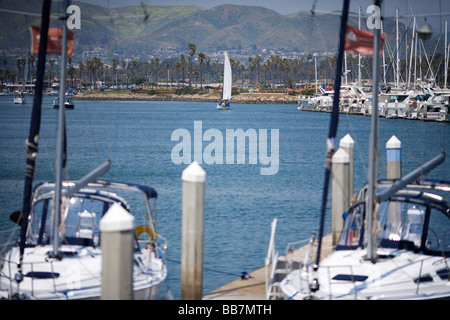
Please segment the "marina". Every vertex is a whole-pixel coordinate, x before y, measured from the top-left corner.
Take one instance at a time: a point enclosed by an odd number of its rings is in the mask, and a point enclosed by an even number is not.
[[[415,13],[405,31],[406,36],[412,23],[411,51],[405,60],[406,86],[400,82],[399,12],[396,8],[396,55],[386,71],[385,53],[392,55],[379,15],[367,20],[368,31],[361,29],[361,6],[359,11],[359,29],[350,25],[350,0],[344,0],[340,15],[337,57],[326,61],[336,71],[332,87],[318,87],[317,55],[308,54],[306,63],[314,62],[316,84],[299,84],[289,78],[289,64],[298,62],[274,58],[266,61],[263,82],[259,56],[248,58],[248,79],[253,85],[232,86],[245,67],[222,51],[223,64],[205,67],[205,53],[198,52],[198,63],[193,61],[197,48],[193,42],[187,46],[189,67],[185,70],[186,56],[165,63],[169,85],[170,63],[182,68],[183,87],[171,90],[158,87],[159,59],[155,57],[139,71],[140,61],[122,61],[122,71],[128,68],[127,85],[118,87],[117,71],[109,72],[97,56],[85,62],[90,74],[75,85],[76,68],[70,68],[74,48],[73,29],[80,29],[80,8],[66,1],[57,10],[68,10],[59,28],[50,27],[52,0],[43,0],[40,27],[33,26],[32,54],[37,56],[34,92],[24,96],[29,66],[32,80],[34,59],[17,59],[17,70],[23,75],[22,96],[11,99],[9,87],[0,97],[0,164],[0,300],[297,300],[437,300],[450,298],[450,241],[450,197],[448,124],[450,120],[450,92],[447,88],[449,51],[446,21],[444,47],[444,83],[427,58],[425,44],[434,34],[427,20],[420,26]],[[361,85],[361,55],[372,57],[371,91]],[[358,85],[349,81],[348,54],[359,55]],[[186,306],[178,308],[178,315],[218,313],[220,309]],[[47,56],[58,55],[59,80],[46,71]],[[223,66],[216,85],[207,85],[202,76],[209,78]],[[245,314],[261,314],[261,305],[243,307]],[[230,13],[245,8],[226,4],[217,10]],[[422,76],[422,48],[428,64],[428,72]],[[7,59],[3,74],[14,82],[16,74],[6,72]],[[272,84],[268,88],[266,71],[272,69]],[[271,305],[262,305],[262,312],[271,314]],[[141,3],[145,22],[149,17],[146,6]],[[380,10],[380,0],[368,9]],[[79,62],[80,79],[84,64]],[[114,70],[120,61],[113,59]],[[223,314],[231,311],[222,305]],[[108,72],[110,84],[105,85]]]
[[[154,187],[158,192],[156,219],[160,231],[168,241],[167,259],[168,263],[168,277],[161,290],[160,300],[170,291],[174,299],[181,299],[181,175],[186,166],[172,163],[171,152],[177,142],[170,139],[174,130],[182,128],[194,133],[194,121],[203,121],[203,132],[214,127],[224,132],[227,128],[240,129],[279,129],[279,172],[274,175],[260,175],[260,165],[249,164],[248,160],[243,164],[201,164],[206,172],[205,203],[203,296],[235,280],[245,285],[247,280],[239,280],[242,272],[250,273],[264,266],[270,235],[270,226],[273,219],[278,218],[276,247],[283,255],[287,243],[299,239],[309,239],[319,223],[318,211],[325,149],[316,146],[325,140],[330,114],[317,112],[298,113],[295,104],[234,104],[234,108],[226,112],[216,111],[216,102],[88,101],[79,100],[75,110],[68,110],[66,114],[68,142],[69,178],[77,179],[92,169],[91,163],[101,163],[105,158],[105,149],[111,158],[111,167],[104,180],[122,180]],[[0,97],[0,108],[3,121],[0,154],[2,166],[9,169],[1,172],[2,243],[11,238],[11,230],[16,225],[8,219],[10,214],[19,208],[24,171],[23,138],[26,134],[31,110],[29,105],[15,106],[9,97]],[[450,147],[446,134],[449,124],[434,122],[380,119],[380,176],[386,176],[386,154],[383,145],[395,134],[402,143],[403,171],[408,172],[428,160],[428,154],[436,154]],[[338,134],[339,139],[349,133],[355,141],[354,188],[358,191],[366,182],[369,117],[341,116],[341,124]],[[43,181],[54,173],[54,152],[57,110],[52,108],[52,97],[43,97],[43,105],[41,141],[35,181]],[[448,159],[427,176],[432,179],[449,177]],[[331,219],[326,219],[325,235],[331,232]],[[433,132],[433,143],[428,143]],[[203,142],[204,148],[211,142]]]

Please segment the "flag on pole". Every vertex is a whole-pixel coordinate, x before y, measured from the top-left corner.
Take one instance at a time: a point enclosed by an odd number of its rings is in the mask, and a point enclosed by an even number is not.
[[[374,34],[372,32],[361,30],[357,28],[347,25],[346,30],[345,51],[351,53],[357,53],[363,55],[373,55]],[[383,32],[380,36],[380,50],[379,54],[381,55],[383,53],[383,49],[385,37],[385,35]]]
[[[54,27],[55,28],[49,28],[48,33],[47,51],[47,55],[60,55],[62,46],[62,28],[58,28]],[[35,26],[31,26],[30,31],[31,29],[32,45],[32,54],[38,54],[39,50],[40,32],[41,27]],[[70,55],[73,53],[74,46],[73,39],[73,31],[68,30],[67,37],[67,54]]]

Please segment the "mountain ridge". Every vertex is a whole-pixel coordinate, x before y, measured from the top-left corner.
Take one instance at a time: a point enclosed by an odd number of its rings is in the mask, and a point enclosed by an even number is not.
[[[277,51],[320,52],[336,52],[340,20],[338,15],[313,15],[309,12],[300,12],[288,15],[282,15],[273,10],[262,7],[226,4],[208,9],[196,6],[153,6],[141,7],[129,6],[109,8],[82,2],[73,2],[81,9],[81,30],[74,30],[75,46],[75,55],[80,56],[94,50],[125,55],[149,54],[160,51],[168,47],[185,52],[189,43],[194,43],[200,51],[208,52],[225,50],[264,49]],[[0,49],[10,50],[16,47],[29,47],[29,26],[24,26],[23,18],[0,12],[0,19],[9,21],[0,33]],[[17,0],[5,6],[9,9],[16,10],[20,9],[39,11],[42,1],[26,0]],[[386,21],[384,30],[395,31],[395,22]],[[40,19],[25,18],[25,24],[36,24]],[[351,17],[348,24],[357,25],[357,19]],[[6,8],[2,2],[0,8]]]

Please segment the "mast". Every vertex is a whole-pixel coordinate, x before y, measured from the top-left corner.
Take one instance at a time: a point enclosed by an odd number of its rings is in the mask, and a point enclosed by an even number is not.
[[[38,149],[38,140],[40,128],[42,95],[45,69],[46,55],[46,51],[48,34],[51,0],[44,0],[42,11],[42,18],[40,36],[40,40],[37,71],[37,79],[34,98],[28,139],[26,141],[27,150],[26,163],[26,173],[24,185],[24,189],[23,204],[21,216],[21,230],[19,246],[20,246],[20,260],[18,264],[19,273],[17,276],[16,280],[20,281],[22,276],[21,273],[22,272],[21,265],[23,258],[26,237],[26,233],[28,225],[28,218],[31,208],[31,197],[35,166]]]
[[[61,213],[61,201],[62,179],[63,160],[64,156],[65,132],[65,99],[66,77],[67,49],[67,13],[62,21],[62,44],[60,66],[60,83],[59,102],[58,131],[57,136],[55,174],[55,192],[53,208],[54,212],[53,235],[53,248],[52,257],[59,257],[59,228]],[[66,0],[64,8],[68,8],[68,0]]]
[[[344,56],[345,38],[349,7],[349,0],[344,0],[340,29],[340,37],[337,63],[336,70],[333,104],[328,137],[326,142],[327,146],[327,150],[325,168],[325,174],[321,208],[320,224],[319,226],[318,243],[316,259],[316,265],[319,266],[321,248],[323,235],[324,223],[330,176],[331,170],[331,159],[335,150],[335,143],[339,117],[339,104],[341,81],[341,73],[343,60]]]
[[[368,182],[369,186],[368,191],[368,198],[366,207],[368,208],[368,230],[369,234],[368,238],[367,257],[368,260],[374,261],[376,257],[376,242],[373,233],[374,225],[373,221],[375,208],[376,194],[377,172],[378,136],[378,97],[379,69],[380,33],[380,29],[376,28],[374,30],[374,59],[372,75],[372,93],[373,99],[371,125],[371,132],[369,144],[369,167]],[[376,0],[376,5],[381,6],[381,0]]]
[[[397,55],[396,78],[396,87],[399,88],[399,84],[400,64],[399,49],[400,51],[399,44],[399,10],[397,6],[396,11],[396,46],[397,50],[396,57]]]
[[[444,86],[445,90],[447,88],[447,84],[448,68],[448,58],[447,41],[447,19],[445,22],[445,49],[444,53],[445,59],[445,65],[444,82]]]
[[[28,61],[29,59],[28,50],[27,50],[25,66],[23,81],[22,92],[23,94],[25,91],[25,90],[28,74],[28,65],[29,61]]]
[[[414,46],[414,42],[416,30],[416,15],[414,15],[413,29],[411,45],[410,63],[409,65],[408,80],[407,89],[409,89],[411,73],[412,65],[413,52]]]
[[[318,85],[317,70],[317,59],[315,56],[314,60],[315,58],[315,87],[316,87],[315,92],[317,95],[318,89],[317,90]]]
[[[360,87],[362,86],[361,75],[361,55],[362,54],[358,53],[358,86]],[[359,6],[359,12],[358,25],[358,29],[361,29],[361,6]]]

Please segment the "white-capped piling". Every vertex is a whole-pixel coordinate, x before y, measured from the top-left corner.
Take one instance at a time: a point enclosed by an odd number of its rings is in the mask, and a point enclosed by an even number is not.
[[[402,175],[401,152],[401,141],[394,135],[386,142],[387,162],[387,179],[400,179]]]
[[[343,213],[348,210],[351,195],[349,186],[350,168],[350,158],[347,152],[343,148],[339,148],[333,156],[332,159],[332,232],[333,238],[332,240],[333,246],[336,245],[343,228]]]
[[[198,163],[194,161],[183,171],[182,176],[183,185],[182,190],[182,244],[181,267],[181,300],[200,300],[202,297],[203,275],[203,251],[204,217],[204,189],[206,173]]]
[[[102,258],[101,297],[104,300],[133,300],[133,248],[134,226],[134,217],[117,202],[108,210],[100,221]]]
[[[354,184],[353,180],[354,172],[354,141],[350,134],[347,134],[340,140],[339,147],[344,149],[347,153],[349,156],[349,194],[350,200],[352,196],[354,191]]]

